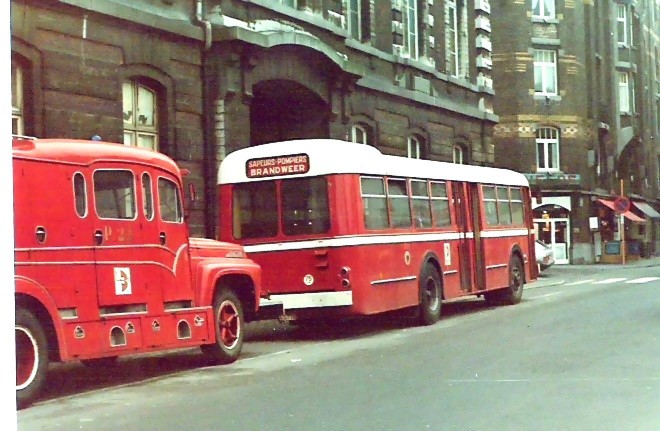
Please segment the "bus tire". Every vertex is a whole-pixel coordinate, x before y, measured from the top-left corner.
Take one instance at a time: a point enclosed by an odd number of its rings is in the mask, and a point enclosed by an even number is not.
[[[441,313],[442,297],[442,292],[440,276],[436,268],[430,264],[426,264],[421,272],[419,282],[419,295],[420,299],[419,308],[419,322],[423,325],[432,325],[439,321]]]
[[[241,303],[233,292],[226,289],[222,289],[217,293],[213,303],[214,319],[214,325],[216,337],[216,343],[201,346],[202,350],[211,360],[217,364],[228,364],[237,360],[240,355],[242,349],[244,336],[244,327],[245,323],[243,309]]]
[[[524,283],[524,270],[520,258],[515,255],[511,257],[509,267],[509,286],[499,292],[498,301],[499,302],[504,305],[513,305],[521,302]]]
[[[40,391],[45,381],[49,362],[47,341],[43,327],[33,313],[23,308],[17,308],[15,316],[16,367],[16,402],[19,409],[29,406],[34,400]]]

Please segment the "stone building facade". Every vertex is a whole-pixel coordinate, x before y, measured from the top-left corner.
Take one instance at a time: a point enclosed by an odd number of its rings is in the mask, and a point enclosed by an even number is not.
[[[172,157],[190,173],[185,180],[193,184],[201,197],[191,209],[190,223],[193,234],[214,236],[217,223],[216,181],[218,165],[227,153],[248,146],[286,139],[327,137],[352,140],[378,147],[383,153],[492,166],[494,159],[493,130],[498,121],[493,109],[494,99],[491,52],[491,5],[485,0],[63,0],[15,0],[11,4],[12,46],[12,100],[15,133],[44,137],[89,138],[97,135],[104,140],[153,148]]]
[[[501,3],[492,11],[493,31],[493,74],[496,92],[495,109],[501,120],[495,128],[495,164],[525,172],[536,191],[535,212],[539,237],[555,246],[555,257],[561,263],[589,263],[621,259],[615,252],[620,243],[623,223],[630,257],[644,256],[660,249],[660,205],[660,150],[658,118],[659,105],[658,38],[660,3],[655,0],[515,0]],[[621,221],[612,207],[619,195],[624,195],[632,205]]]

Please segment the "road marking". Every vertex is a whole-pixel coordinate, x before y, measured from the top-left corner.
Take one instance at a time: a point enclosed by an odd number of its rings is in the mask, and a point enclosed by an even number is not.
[[[609,278],[611,279],[607,279],[596,282],[593,284],[610,284],[620,282],[627,280],[627,278]]]
[[[644,278],[640,278],[626,281],[627,284],[641,284],[658,280],[660,280],[660,277],[642,277]]]
[[[586,279],[588,280],[583,280],[566,284],[564,285],[568,286],[572,286],[584,284],[589,283],[595,281],[595,279]]]
[[[533,298],[535,299],[539,299],[544,298],[544,299],[549,297],[559,295],[563,293],[561,292],[551,292],[553,293],[549,293]]]

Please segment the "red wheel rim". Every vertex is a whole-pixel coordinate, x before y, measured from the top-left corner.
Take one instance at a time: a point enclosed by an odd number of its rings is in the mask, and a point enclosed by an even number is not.
[[[30,332],[26,328],[19,326],[15,326],[16,360],[16,389],[19,390],[28,386],[34,379],[36,375],[39,363],[38,347],[36,341]]]
[[[238,343],[240,335],[240,331],[242,330],[238,312],[235,306],[232,302],[227,300],[220,305],[218,312],[218,317],[219,337],[223,345],[228,349],[233,349]]]

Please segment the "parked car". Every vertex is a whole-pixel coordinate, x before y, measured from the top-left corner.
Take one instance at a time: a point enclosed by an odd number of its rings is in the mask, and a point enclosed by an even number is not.
[[[536,261],[539,266],[540,272],[545,270],[554,264],[554,258],[553,251],[551,246],[537,239],[535,243],[535,247]]]

